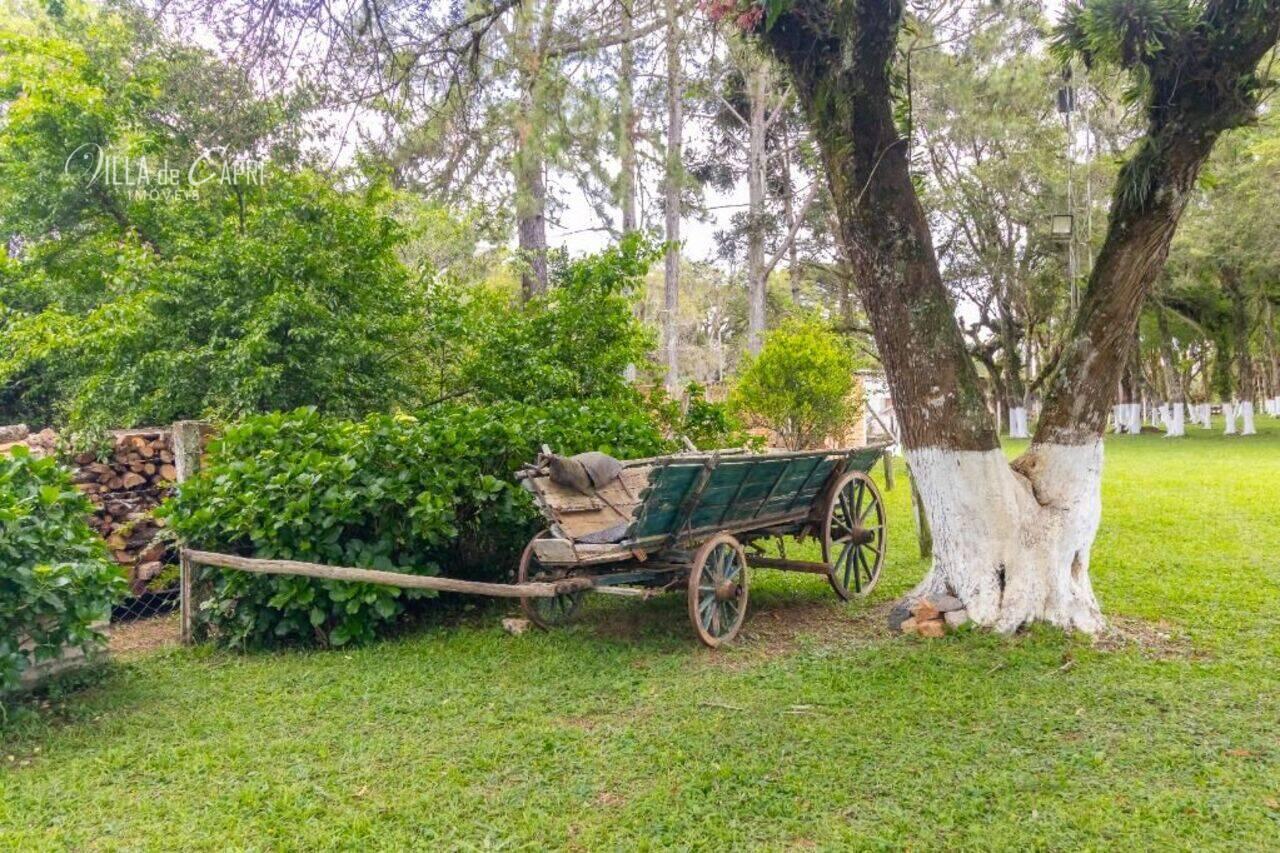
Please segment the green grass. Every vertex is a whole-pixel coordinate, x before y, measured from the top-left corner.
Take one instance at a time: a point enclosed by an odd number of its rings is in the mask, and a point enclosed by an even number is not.
[[[599,599],[579,627],[512,638],[498,628],[499,611],[480,611],[460,627],[431,629],[354,651],[235,655],[202,649],[166,651],[114,666],[99,682],[50,711],[10,710],[0,773],[0,848],[330,848],[483,847],[613,849],[674,847],[1159,848],[1274,849],[1280,838],[1280,453],[1280,430],[1268,418],[1266,434],[1247,440],[1200,433],[1180,442],[1145,436],[1108,440],[1104,518],[1092,565],[1103,609],[1133,633],[1145,628],[1154,642],[1106,651],[1045,628],[1007,640],[971,631],[936,642],[883,636],[866,614],[920,578],[903,482],[891,494],[892,558],[872,601],[838,606],[821,578],[757,573],[745,642],[714,654],[695,645],[679,595],[642,603]]]

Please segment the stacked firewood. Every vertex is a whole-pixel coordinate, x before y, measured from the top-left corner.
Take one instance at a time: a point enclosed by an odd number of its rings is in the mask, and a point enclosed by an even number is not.
[[[114,433],[114,447],[105,460],[90,451],[73,457],[76,464],[74,478],[78,486],[98,507],[90,524],[102,535],[117,562],[125,566],[133,594],[141,595],[170,560],[169,546],[158,538],[164,520],[153,518],[153,511],[168,495],[177,475],[168,432],[134,430]]]
[[[73,479],[79,489],[88,496],[96,508],[90,524],[104,539],[115,560],[124,566],[134,596],[143,595],[152,580],[174,561],[170,547],[157,536],[165,524],[153,516],[153,510],[168,496],[177,476],[169,433],[158,429],[145,429],[113,432],[110,448],[103,459],[99,452],[87,451],[71,457]],[[59,437],[52,429],[31,433],[24,425],[0,426],[0,454],[17,443],[26,446],[38,457],[59,453]]]

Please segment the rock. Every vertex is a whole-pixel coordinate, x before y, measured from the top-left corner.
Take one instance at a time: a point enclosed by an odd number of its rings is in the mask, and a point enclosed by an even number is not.
[[[936,619],[940,616],[941,611],[931,602],[929,598],[922,598],[913,603],[910,608],[911,614],[919,621],[924,621]]]
[[[912,617],[907,604],[903,602],[898,602],[890,611],[887,618],[888,626],[892,631],[902,631],[901,625]]]
[[[929,597],[930,601],[936,609],[944,614],[965,609],[964,603],[956,597],[951,595],[938,595]]]
[[[921,636],[932,638],[940,638],[946,635],[946,627],[944,622],[938,619],[921,622],[917,623],[917,633]]]
[[[501,623],[504,630],[516,637],[525,633],[529,628],[531,623],[527,619],[519,618],[504,618]]]
[[[30,433],[29,428],[24,424],[16,424],[12,425],[0,426],[0,443],[15,443],[24,440]]]
[[[900,623],[899,630],[904,634],[913,634],[917,632],[918,624],[915,618],[909,618]]]
[[[966,609],[958,609],[960,610],[949,611],[944,613],[944,619],[948,628],[955,630],[969,622],[969,617]]]

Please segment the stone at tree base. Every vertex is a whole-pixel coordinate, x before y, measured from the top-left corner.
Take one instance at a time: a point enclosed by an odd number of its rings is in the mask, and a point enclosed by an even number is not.
[[[911,605],[910,610],[911,614],[919,621],[931,620],[940,617],[941,611],[927,598],[922,598]]]
[[[909,618],[900,623],[899,630],[904,634],[913,634],[917,632],[918,624],[915,618]]]
[[[928,597],[928,599],[939,612],[946,613],[965,609],[964,603],[956,597],[951,595],[937,595]]]
[[[917,632],[920,636],[932,638],[940,638],[946,635],[946,625],[941,619],[935,619],[917,623]]]
[[[898,602],[890,611],[887,618],[888,626],[892,631],[901,631],[903,623],[912,617],[911,616],[908,604],[904,602]]]
[[[948,611],[944,613],[944,619],[947,627],[953,630],[957,629],[965,624],[970,620],[966,609],[960,609],[958,610]]]

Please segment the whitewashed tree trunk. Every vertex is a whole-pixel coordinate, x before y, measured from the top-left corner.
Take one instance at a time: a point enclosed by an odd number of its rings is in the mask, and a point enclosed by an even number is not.
[[[1027,409],[1023,406],[1014,406],[1009,411],[1009,436],[1012,438],[1029,438],[1029,423]]]
[[[1185,437],[1185,406],[1180,403],[1176,403],[1171,406],[1166,423],[1166,437]]]
[[[1201,424],[1204,429],[1212,429],[1212,417],[1211,404],[1207,403],[1201,404]]]
[[[1132,402],[1127,405],[1127,418],[1126,431],[1128,434],[1135,435],[1141,434],[1143,422],[1143,407],[1141,402]]]
[[[1240,435],[1244,436],[1257,435],[1254,413],[1254,406],[1252,401],[1246,400],[1240,402],[1237,407],[1238,415],[1242,422],[1241,426]]]
[[[1222,406],[1225,426],[1224,427],[1224,435],[1232,435],[1236,434],[1236,417],[1234,405],[1224,402]]]
[[[1255,103],[1240,95],[1206,101],[1204,91],[1254,92],[1258,65],[1276,43],[1273,23],[1280,1],[1195,4],[1197,19],[1176,62],[1150,63],[1152,95],[1144,105],[1149,123],[1138,154],[1123,166],[1119,186],[1140,181],[1142,193],[1115,192],[1106,235],[1048,384],[1031,449],[1012,464],[1006,463],[941,272],[911,166],[910,140],[902,140],[896,108],[896,58],[906,9],[902,1],[831,4],[825,0],[789,0],[752,29],[792,74],[796,94],[813,126],[837,219],[839,238],[852,267],[898,413],[905,451],[933,532],[933,566],[914,594],[951,591],[963,601],[975,622],[1007,632],[1036,619],[1089,633],[1104,626],[1089,578],[1089,556],[1100,518],[1103,426],[1132,347],[1142,306],[1160,272],[1199,171],[1222,130],[1252,121]],[[1218,35],[1228,27],[1234,38],[1225,47]],[[1069,5],[1068,21],[1086,12]],[[1137,15],[1120,15],[1127,26]]]
[[[965,451],[936,448],[907,449],[905,454],[926,510],[933,535],[933,567],[909,597],[946,593],[960,597],[975,623],[1007,633],[1035,620],[1092,633],[1102,628],[1103,619],[1088,576],[1089,556],[1100,518],[1103,452],[1101,440],[1084,445],[1035,444],[1011,466],[999,450]]]

